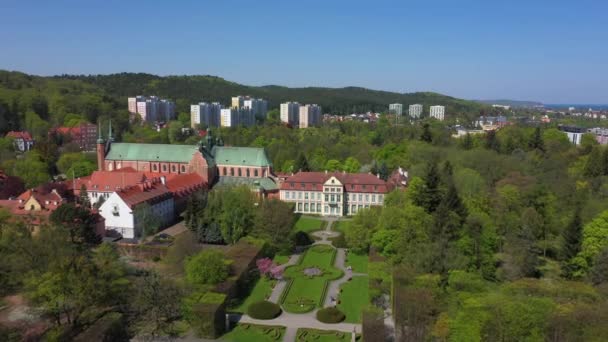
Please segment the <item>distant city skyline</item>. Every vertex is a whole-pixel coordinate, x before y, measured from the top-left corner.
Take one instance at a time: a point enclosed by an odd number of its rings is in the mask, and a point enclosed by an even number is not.
[[[603,23],[608,4],[604,1],[557,2],[548,0],[499,2],[477,0],[421,2],[373,1],[321,1],[293,2],[272,0],[263,2],[229,1],[203,3],[198,1],[102,1],[78,2],[65,0],[38,2],[9,0],[1,3],[0,39],[3,43],[0,59],[0,68],[44,76],[64,74],[104,74],[124,72],[143,72],[160,75],[212,75],[243,84],[256,86],[273,84],[292,87],[322,86],[327,87],[359,86],[372,89],[399,92],[431,91],[464,99],[505,99],[535,101],[546,103],[608,104],[608,64],[604,61],[608,52],[608,28]],[[307,17],[306,25],[298,24]]]

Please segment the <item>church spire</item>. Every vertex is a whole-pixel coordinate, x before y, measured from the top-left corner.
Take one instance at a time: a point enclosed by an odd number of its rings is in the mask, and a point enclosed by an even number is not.
[[[101,125],[98,121],[97,129],[98,131],[98,135],[97,144],[104,144],[105,142],[102,136],[102,130]]]
[[[109,121],[108,141],[111,142],[113,142],[114,138],[113,140],[112,130],[112,127],[111,118]]]

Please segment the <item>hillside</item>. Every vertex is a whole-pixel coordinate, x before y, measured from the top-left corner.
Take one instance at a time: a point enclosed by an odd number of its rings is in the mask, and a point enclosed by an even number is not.
[[[534,101],[509,100],[507,99],[500,99],[496,100],[480,100],[476,101],[478,102],[491,105],[494,104],[498,105],[509,106],[517,108],[529,108],[534,107],[543,106],[543,103]]]
[[[243,85],[213,76],[159,76],[141,73],[125,73],[106,75],[64,75],[44,77],[0,70],[0,135],[9,130],[27,129],[39,136],[44,136],[50,126],[74,124],[80,120],[96,122],[102,117],[113,117],[118,128],[126,128],[126,97],[137,95],[156,95],[174,100],[180,113],[189,113],[190,104],[202,101],[218,101],[225,105],[230,104],[230,97],[237,95],[249,95],[269,100],[269,109],[277,109],[282,101],[297,101],[303,103],[316,103],[322,106],[325,113],[342,114],[370,111],[385,111],[390,103],[402,103],[406,109],[409,104],[420,103],[425,106],[425,114],[429,105],[445,105],[448,116],[466,117],[468,122],[484,110],[490,110],[489,106],[477,102],[464,100],[429,92],[403,94],[373,90],[357,87],[333,88],[316,87],[294,88],[272,85],[259,87]]]

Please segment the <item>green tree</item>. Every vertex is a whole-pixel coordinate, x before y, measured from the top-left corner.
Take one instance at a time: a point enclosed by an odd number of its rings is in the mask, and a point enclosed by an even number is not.
[[[223,240],[230,244],[234,244],[242,237],[248,234],[254,224],[254,204],[255,200],[252,193],[248,187],[237,187],[220,193],[224,196],[221,202],[221,211],[214,215],[219,215],[219,224],[222,234]]]
[[[595,286],[608,283],[608,248],[604,248],[598,255],[595,260],[593,268],[591,269],[590,276],[591,281]]]
[[[426,168],[426,174],[424,180],[424,186],[420,187],[419,192],[414,199],[416,205],[420,206],[426,209],[426,211],[430,213],[435,211],[441,202],[442,196],[442,191],[440,187],[441,183],[438,167],[436,162],[428,162]]]
[[[345,239],[349,248],[356,253],[366,253],[370,246],[372,237],[376,230],[378,229],[377,224],[380,211],[375,208],[370,208],[368,209],[363,209],[358,211],[351,221],[346,222],[344,231]]]
[[[251,235],[264,239],[266,241],[277,250],[290,252],[293,246],[292,239],[286,239],[290,234],[295,222],[295,217],[293,213],[293,205],[276,199],[270,199],[261,202],[256,212],[254,226]]]
[[[24,158],[18,159],[13,164],[12,170],[9,170],[11,175],[19,177],[24,180],[26,188],[34,188],[49,181],[50,177],[46,164],[42,162],[38,153],[34,151],[31,151],[26,153]]]
[[[339,160],[331,159],[330,161],[329,159],[325,165],[325,170],[330,171],[338,171],[342,169],[343,168],[342,165]]]
[[[137,234],[135,235],[141,235],[143,239],[148,236],[153,235],[159,231],[160,227],[160,220],[158,216],[152,209],[151,205],[145,202],[136,206],[133,212],[134,222],[135,227]]]
[[[466,150],[469,150],[473,148],[473,141],[471,136],[468,132],[462,140],[462,148]]]
[[[185,264],[186,278],[190,284],[197,285],[216,284],[223,281],[228,277],[229,271],[229,264],[223,253],[218,250],[211,249],[205,250],[188,259]]]
[[[96,231],[96,226],[99,218],[96,215],[92,214],[90,210],[81,206],[76,206],[70,203],[65,204],[63,204],[50,214],[50,219],[51,223],[60,228],[65,229],[69,232],[70,240],[73,244],[80,245],[93,245],[97,244],[102,240]]]
[[[423,130],[420,137],[420,140],[425,142],[430,143],[432,142],[433,138],[430,128],[430,125],[427,123],[426,122],[423,126]]]
[[[298,155],[297,159],[295,161],[293,168],[293,170],[297,172],[298,171],[307,172],[311,171],[311,170],[305,155],[302,151]]]
[[[85,184],[83,183],[80,188],[79,203],[86,208],[90,208],[92,206],[91,205],[87,189]]]
[[[587,177],[596,177],[600,176],[604,174],[604,168],[602,156],[602,152],[600,146],[596,146],[592,148],[590,155],[589,153],[586,163],[584,167],[583,174]]]
[[[133,295],[129,303],[132,311],[136,313],[137,318],[142,324],[144,328],[141,333],[144,335],[159,336],[166,335],[171,329],[176,320],[181,317],[181,300],[183,293],[179,286],[169,279],[163,277],[154,272],[149,272],[142,277],[138,277],[132,287]]]
[[[361,167],[361,166],[358,160],[352,157],[348,157],[345,161],[343,166],[343,170],[349,173],[358,173]]]
[[[540,151],[544,153],[545,149],[542,133],[540,127],[536,127],[532,136],[530,140],[529,147],[534,150],[535,149]]]

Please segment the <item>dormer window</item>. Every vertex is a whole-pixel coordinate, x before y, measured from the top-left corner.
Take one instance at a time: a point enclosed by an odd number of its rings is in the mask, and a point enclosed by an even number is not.
[[[115,216],[120,216],[119,209],[117,205],[115,203],[112,207],[112,215]]]
[[[292,187],[293,189],[295,185],[292,181],[290,184],[291,189]]]

